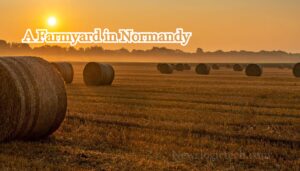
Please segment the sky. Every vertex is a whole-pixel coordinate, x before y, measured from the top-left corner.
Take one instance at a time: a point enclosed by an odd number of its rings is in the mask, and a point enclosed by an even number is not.
[[[10,42],[20,42],[25,33],[26,29],[46,28],[50,31],[93,31],[94,28],[108,28],[112,31],[117,31],[122,28],[131,28],[137,31],[153,31],[151,32],[174,31],[179,27],[185,30],[194,33],[189,43],[185,48],[180,45],[159,45],[155,44],[147,45],[133,45],[121,44],[101,45],[105,48],[110,49],[118,49],[122,47],[130,49],[148,49],[154,46],[161,46],[188,51],[195,51],[198,47],[208,51],[222,50],[226,51],[233,50],[249,50],[253,51],[266,50],[281,50],[300,53],[300,0],[187,0],[130,0],[126,1],[122,0],[28,0],[0,0],[0,39],[4,39]],[[49,16],[54,16],[57,21],[56,25],[50,27],[47,23]]]

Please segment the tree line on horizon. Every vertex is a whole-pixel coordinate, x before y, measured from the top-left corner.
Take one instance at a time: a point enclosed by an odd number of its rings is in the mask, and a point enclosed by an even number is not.
[[[54,55],[77,56],[121,56],[119,55],[128,56],[154,56],[152,55],[159,56],[224,56],[224,57],[228,56],[232,57],[239,56],[239,57],[244,56],[289,56],[300,57],[300,53],[288,53],[284,51],[264,51],[264,50],[257,52],[241,50],[242,51],[227,51],[227,52],[220,50],[215,51],[211,52],[207,52],[200,48],[197,48],[195,52],[186,52],[179,49],[171,49],[164,47],[153,47],[152,49],[144,50],[139,50],[133,49],[131,52],[127,49],[123,48],[116,50],[111,50],[105,49],[100,46],[92,46],[84,48],[82,47],[78,48],[72,47],[63,47],[56,45],[45,45],[37,47],[32,47],[28,44],[20,43],[10,43],[4,40],[0,40],[0,55],[13,55],[17,54],[28,55]]]

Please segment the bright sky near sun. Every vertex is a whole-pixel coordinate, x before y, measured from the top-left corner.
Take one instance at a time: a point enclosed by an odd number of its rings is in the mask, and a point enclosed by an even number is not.
[[[52,16],[50,17],[49,17],[47,21],[48,21],[48,26],[54,27],[55,25],[56,27],[57,21],[56,17]]]
[[[132,28],[138,31],[174,31],[178,27],[184,28],[184,30],[193,32],[193,35],[187,48],[179,45],[169,45],[170,48],[178,48],[189,51],[193,51],[198,47],[208,50],[256,50],[285,50],[291,52],[300,52],[300,47],[299,43],[300,37],[300,0],[294,0],[217,0],[187,0],[183,1],[165,0],[132,0],[128,1],[120,0],[44,0],[0,0],[0,19],[1,23],[0,32],[0,39],[4,39],[8,41],[20,42],[27,28],[35,29],[38,28],[47,28],[52,31],[91,31],[96,27],[102,28],[106,27],[116,32],[119,28]],[[130,49],[143,49],[152,47],[154,45],[104,45],[104,48],[116,49],[123,46]]]

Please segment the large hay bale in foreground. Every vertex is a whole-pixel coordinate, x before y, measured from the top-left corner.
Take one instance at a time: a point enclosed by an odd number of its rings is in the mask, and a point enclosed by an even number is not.
[[[239,64],[234,64],[233,66],[233,70],[237,72],[240,72],[244,70],[244,66],[243,66]]]
[[[67,84],[71,84],[73,80],[74,74],[74,72],[72,64],[67,62],[53,62],[52,64],[62,76]]]
[[[210,67],[214,70],[219,70],[220,68],[220,66],[216,64],[214,64]]]
[[[250,64],[248,65],[247,66],[245,72],[247,76],[256,76],[258,77],[262,75],[263,71],[262,67],[260,65],[254,64]]]
[[[32,57],[0,57],[0,138],[0,142],[18,139],[37,139],[47,137],[57,130],[65,117],[67,106],[67,99],[64,81],[57,71],[53,67],[50,63],[40,58]]]
[[[111,85],[113,81],[115,76],[115,72],[112,66],[111,65],[94,62],[91,62],[87,64],[86,65],[83,72],[83,76],[85,84],[89,86],[90,86]]]
[[[172,74],[173,72],[173,68],[172,64],[161,63],[157,65],[157,69],[161,72],[159,73],[166,74]]]
[[[197,74],[204,75],[208,75],[210,72],[210,66],[206,64],[198,64],[195,71],[196,71]]]
[[[300,77],[300,63],[298,63],[294,65],[293,70],[293,75],[296,77]]]

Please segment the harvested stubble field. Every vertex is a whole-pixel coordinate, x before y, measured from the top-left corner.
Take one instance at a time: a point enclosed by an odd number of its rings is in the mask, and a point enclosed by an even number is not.
[[[299,170],[300,162],[300,80],[293,77],[290,70],[266,69],[263,77],[257,78],[246,77],[243,72],[234,72],[228,69],[215,70],[208,76],[195,75],[194,66],[192,71],[176,72],[171,75],[163,75],[158,72],[155,64],[112,64],[116,71],[116,78],[112,86],[102,87],[87,87],[83,84],[82,77],[83,63],[74,63],[75,74],[74,83],[67,86],[68,98],[68,112],[67,117],[59,130],[52,136],[44,140],[32,142],[22,142],[18,141],[0,144],[0,169],[50,169],[87,170],[91,169],[100,170],[187,170],[220,169],[276,169]]]

